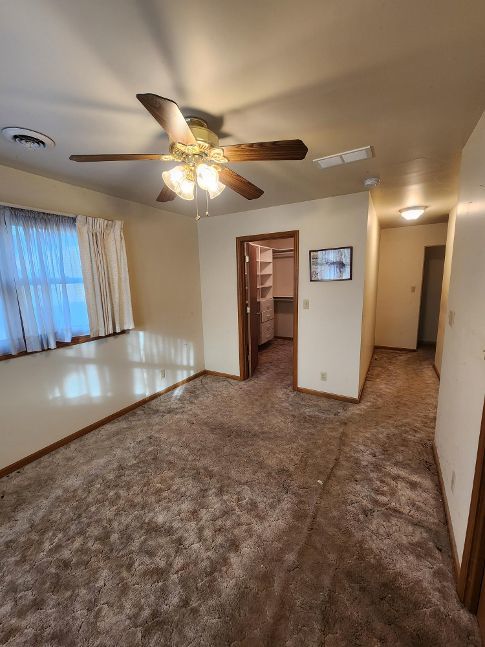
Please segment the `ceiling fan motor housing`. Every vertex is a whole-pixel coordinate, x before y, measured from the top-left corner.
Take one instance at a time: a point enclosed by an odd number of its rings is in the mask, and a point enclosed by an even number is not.
[[[212,131],[208,127],[207,123],[203,120],[199,118],[195,117],[187,117],[186,120],[188,125],[196,140],[203,143],[215,148],[219,147],[219,139],[217,135]]]

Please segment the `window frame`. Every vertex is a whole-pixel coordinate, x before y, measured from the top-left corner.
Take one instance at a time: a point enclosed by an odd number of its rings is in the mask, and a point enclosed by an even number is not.
[[[51,348],[43,349],[36,351],[22,351],[16,354],[6,354],[0,355],[0,362],[2,361],[11,360],[22,357],[35,355],[58,350],[60,348],[75,346],[89,342],[105,339],[112,337],[116,337],[121,335],[128,334],[131,330],[124,330],[122,331],[95,337],[91,337],[88,335],[73,337],[70,342],[56,342],[56,348]]]

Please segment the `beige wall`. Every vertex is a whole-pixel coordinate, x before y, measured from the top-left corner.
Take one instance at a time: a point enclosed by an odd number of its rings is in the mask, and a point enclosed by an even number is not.
[[[416,349],[418,329],[425,246],[442,245],[446,243],[447,223],[425,225],[415,225],[381,230],[376,321],[376,345],[412,349]]]
[[[361,332],[368,214],[368,193],[355,194],[269,208],[243,213],[202,219],[199,223],[199,246],[201,273],[205,358],[207,369],[239,375],[238,342],[237,293],[235,241],[237,236],[299,229],[299,323],[298,384],[302,387],[357,398],[359,387]],[[354,246],[353,280],[333,282],[309,282],[309,249],[345,246]],[[302,301],[309,299],[309,310],[302,309]],[[327,372],[327,381],[321,381],[320,372]]]
[[[195,222],[191,219],[39,176],[0,166],[0,202],[12,203],[35,208],[123,220],[125,231],[136,331],[120,336],[0,362],[0,468],[5,466],[204,368],[197,235]],[[161,368],[166,369],[166,378],[161,377]]]
[[[380,230],[378,221],[374,206],[369,195],[369,204],[367,224],[367,233],[364,290],[362,314],[362,329],[360,359],[359,390],[363,387],[368,369],[374,352],[377,291],[377,283],[379,256],[379,248]]]
[[[485,393],[485,193],[483,186],[485,175],[485,114],[480,120],[463,151],[461,169],[448,302],[448,311],[452,314],[452,323],[446,318],[435,442],[440,462],[458,555],[461,560],[466,530]]]
[[[442,288],[440,304],[440,308],[437,337],[436,341],[435,364],[436,370],[440,375],[441,369],[444,336],[446,323],[448,316],[448,297],[453,251],[456,217],[456,207],[450,212],[448,224],[445,258],[443,272]]]

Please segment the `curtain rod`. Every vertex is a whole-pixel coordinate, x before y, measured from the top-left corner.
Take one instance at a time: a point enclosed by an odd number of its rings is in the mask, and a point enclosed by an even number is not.
[[[45,213],[55,215],[63,216],[67,217],[76,218],[76,214],[61,212],[49,210],[39,209],[27,206],[20,205],[2,202],[1,201],[0,206],[2,206],[37,212],[40,213]]]

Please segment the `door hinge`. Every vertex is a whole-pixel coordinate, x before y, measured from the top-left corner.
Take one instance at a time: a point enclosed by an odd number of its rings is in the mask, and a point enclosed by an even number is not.
[[[249,314],[250,314],[250,306],[247,306],[246,309],[246,313]]]
[[[246,255],[245,258],[245,262],[248,263],[249,263],[250,257],[249,259],[249,255]]]

